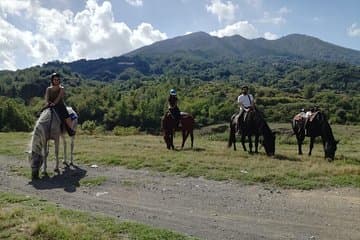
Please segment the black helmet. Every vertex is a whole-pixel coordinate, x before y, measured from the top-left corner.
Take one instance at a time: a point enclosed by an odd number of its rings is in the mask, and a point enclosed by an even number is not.
[[[52,81],[54,77],[60,77],[60,74],[55,72],[51,74],[51,79]]]

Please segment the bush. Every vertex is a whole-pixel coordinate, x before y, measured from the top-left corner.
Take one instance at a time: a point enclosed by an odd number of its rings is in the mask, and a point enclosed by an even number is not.
[[[88,134],[92,134],[94,133],[96,128],[96,124],[95,121],[89,120],[86,121],[82,123],[84,124],[81,125],[81,129],[86,133]]]
[[[113,130],[113,134],[117,136],[126,136],[139,134],[139,129],[134,127],[128,127],[116,126]]]

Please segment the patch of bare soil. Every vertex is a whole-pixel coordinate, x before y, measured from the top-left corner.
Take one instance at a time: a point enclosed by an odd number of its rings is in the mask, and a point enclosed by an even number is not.
[[[237,182],[222,182],[206,180],[201,178],[185,178],[144,170],[130,170],[119,167],[102,167],[92,168],[88,166],[80,166],[63,169],[60,175],[32,182],[25,178],[15,174],[10,170],[20,166],[28,167],[27,162],[5,156],[0,156],[0,191],[5,191],[35,196],[57,203],[65,207],[95,213],[101,213],[116,217],[121,220],[130,220],[176,231],[203,239],[360,239],[360,191],[356,189],[345,188],[339,189],[326,189],[306,191],[278,189],[261,185],[248,186]],[[79,181],[84,178],[94,178],[102,176],[106,177],[106,181],[99,186],[88,187],[80,186]],[[50,161],[49,169],[54,163]]]

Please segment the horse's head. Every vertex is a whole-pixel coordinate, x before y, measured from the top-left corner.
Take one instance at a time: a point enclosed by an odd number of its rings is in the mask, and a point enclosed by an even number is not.
[[[325,158],[328,159],[330,160],[328,161],[333,161],[335,156],[335,153],[337,149],[337,145],[339,141],[328,141],[327,142],[326,141],[324,146]]]
[[[275,133],[274,133],[270,131],[268,134],[264,135],[263,145],[266,153],[269,156],[273,156],[275,153],[275,141],[276,137]]]
[[[45,157],[40,154],[36,153],[34,151],[28,152],[28,159],[31,166],[32,172],[31,170],[32,175],[32,179],[35,180],[39,178],[39,171],[42,164],[43,164],[44,158]]]

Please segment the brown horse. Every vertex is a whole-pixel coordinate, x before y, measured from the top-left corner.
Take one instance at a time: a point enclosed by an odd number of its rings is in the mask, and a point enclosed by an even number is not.
[[[255,135],[255,153],[258,153],[258,149],[259,137],[263,136],[262,144],[264,147],[265,151],[268,156],[271,156],[275,154],[275,134],[271,130],[258,110],[252,110],[247,113],[245,120],[240,124],[241,128],[240,130],[241,134],[241,141],[244,151],[248,151],[245,145],[245,138],[248,137],[249,147],[249,152],[252,153],[252,136]],[[231,117],[230,126],[230,132],[228,144],[228,147],[231,147],[233,145],[234,150],[236,150],[236,144],[235,146],[236,138],[236,132],[238,124],[239,118],[239,114],[235,114]]]
[[[325,154],[325,158],[326,158],[330,161],[334,160],[335,153],[337,148],[338,141],[336,141],[333,135],[332,130],[324,114],[320,112],[316,112],[308,119],[304,118],[299,114],[295,115],[292,121],[292,127],[293,131],[296,136],[298,145],[298,154],[301,155],[302,153],[302,144],[306,136],[310,137],[310,146],[308,155],[310,156],[314,145],[315,137],[321,136],[323,144]],[[307,135],[305,135],[305,130],[307,131]],[[305,127],[305,122],[306,124],[306,130]]]
[[[176,127],[176,122],[170,112],[167,112],[162,118],[161,123],[161,127],[163,131],[163,136],[168,149],[170,149],[174,150],[173,140],[175,131],[177,130]],[[180,128],[182,132],[182,143],[181,148],[183,148],[186,140],[189,135],[190,135],[191,141],[191,148],[193,148],[193,131],[195,123],[193,116],[187,113],[181,112],[181,116],[180,121],[181,126]]]

